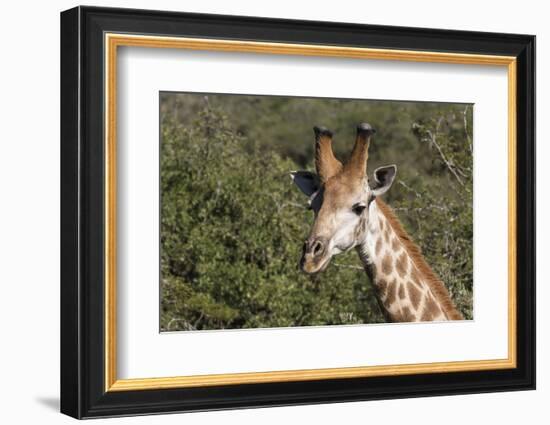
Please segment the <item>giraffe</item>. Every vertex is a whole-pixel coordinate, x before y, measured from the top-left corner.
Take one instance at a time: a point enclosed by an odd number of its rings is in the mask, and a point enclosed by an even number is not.
[[[290,173],[294,183],[308,198],[309,207],[314,211],[314,222],[308,238],[304,243],[300,266],[305,273],[312,274],[324,271],[333,256],[355,248],[374,287],[377,300],[387,322],[405,322],[463,320],[463,316],[454,305],[446,288],[427,263],[418,247],[407,233],[392,210],[380,197],[391,187],[397,171],[396,165],[383,166],[375,169],[372,184],[367,177],[368,148],[375,131],[369,123],[358,124],[354,148],[348,161],[343,165],[334,155],[332,149],[332,132],[325,127],[314,127],[316,173],[305,171],[297,171]]]

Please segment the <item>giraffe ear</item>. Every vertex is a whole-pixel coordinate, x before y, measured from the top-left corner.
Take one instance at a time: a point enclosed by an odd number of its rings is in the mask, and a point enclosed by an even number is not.
[[[320,181],[318,175],[314,173],[306,171],[294,171],[290,173],[290,174],[293,181],[296,185],[305,195],[309,197],[316,192],[317,192],[320,186]]]
[[[379,196],[387,192],[391,186],[395,177],[397,169],[396,165],[391,165],[387,166],[383,166],[378,168],[374,171],[374,176],[375,184],[371,188],[373,196]]]

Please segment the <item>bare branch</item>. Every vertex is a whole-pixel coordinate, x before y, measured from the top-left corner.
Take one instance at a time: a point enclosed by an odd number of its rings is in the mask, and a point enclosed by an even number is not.
[[[421,194],[411,187],[407,185],[404,181],[400,180],[397,182],[408,190],[412,192],[416,195],[417,198],[421,198],[422,197]]]
[[[422,212],[426,210],[433,210],[448,211],[448,208],[443,206],[435,205],[428,205],[430,206],[422,207],[409,208],[407,207],[401,207],[393,208],[394,211],[400,211],[409,212],[413,211],[418,212]]]
[[[473,154],[473,149],[472,140],[468,133],[468,129],[467,116],[469,106],[467,104],[463,112],[463,115],[464,131],[469,145],[470,153]]]
[[[444,162],[449,170],[455,177],[461,186],[465,186],[462,180],[456,171],[455,168],[447,158],[443,152],[440,146],[437,142],[436,137],[430,130],[427,130],[427,133],[430,137],[430,142],[435,146],[438,151],[441,158]],[[438,122],[438,126],[439,128],[439,124]]]
[[[349,265],[342,264],[334,262],[334,266],[342,268],[347,268],[351,269],[364,271],[364,268],[359,266]]]
[[[292,201],[288,201],[280,202],[279,201],[275,195],[271,193],[267,194],[269,195],[273,202],[276,206],[277,210],[277,214],[278,213],[282,210],[287,207],[293,207],[298,208],[304,210],[308,208],[305,204],[297,203]]]
[[[196,330],[196,328],[187,321],[184,319],[172,318],[168,323],[165,330],[170,331],[173,323],[183,322],[183,326],[184,330]]]

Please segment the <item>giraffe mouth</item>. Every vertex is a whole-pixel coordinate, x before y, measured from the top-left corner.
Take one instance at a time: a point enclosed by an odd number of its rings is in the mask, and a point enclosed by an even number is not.
[[[308,261],[303,256],[300,265],[301,270],[307,274],[312,275],[323,272],[328,266],[332,257],[329,255],[317,261]]]

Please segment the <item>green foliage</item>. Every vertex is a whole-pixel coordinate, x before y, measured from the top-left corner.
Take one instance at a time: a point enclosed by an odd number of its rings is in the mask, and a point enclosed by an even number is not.
[[[311,226],[312,214],[306,210],[304,197],[291,183],[289,171],[313,165],[311,125],[318,123],[342,130],[340,152],[351,150],[353,127],[367,116],[380,133],[390,135],[373,153],[373,163],[384,157],[384,164],[397,162],[399,179],[389,193],[388,203],[396,209],[406,228],[424,250],[428,261],[447,284],[464,315],[472,317],[472,154],[463,144],[472,131],[464,125],[471,120],[471,109],[461,105],[447,105],[237,96],[208,96],[164,93],[161,97],[161,330],[218,329],[368,323],[384,321],[367,278],[354,252],[336,257],[324,274],[309,277],[298,270],[302,242]],[[444,161],[436,146],[445,154]]]
[[[419,143],[429,148],[431,161],[429,165],[422,175],[415,171],[406,169],[400,179],[400,190],[393,192],[397,198],[391,203],[417,244],[423,249],[423,253],[431,267],[446,285],[453,300],[466,319],[472,319],[473,293],[473,165],[472,128],[466,124],[472,121],[472,107],[462,106],[462,111],[451,110],[437,115],[426,120],[413,123],[412,130]],[[426,178],[438,174],[445,178]]]

